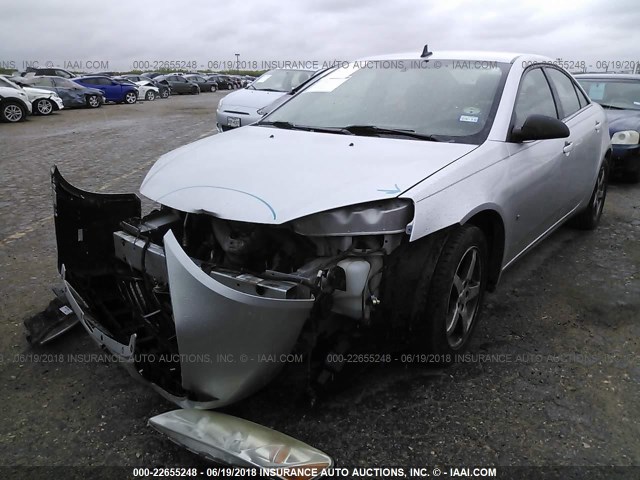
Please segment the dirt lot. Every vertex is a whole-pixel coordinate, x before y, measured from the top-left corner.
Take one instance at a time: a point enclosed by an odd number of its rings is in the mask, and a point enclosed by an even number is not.
[[[640,186],[613,184],[610,190],[601,227],[591,234],[562,228],[504,276],[497,292],[488,296],[488,304],[467,361],[445,369],[397,363],[372,367],[351,378],[348,387],[310,407],[301,397],[302,385],[282,377],[264,391],[225,411],[283,431],[330,453],[340,465],[640,465]],[[184,466],[204,464],[145,425],[149,417],[173,407],[151,390],[130,378],[118,365],[102,362],[46,361],[52,356],[35,358],[32,354],[76,355],[100,352],[81,328],[46,348],[31,349],[25,339],[22,321],[44,309],[52,297],[50,288],[58,284],[49,177],[50,166],[55,163],[70,181],[85,189],[117,192],[136,191],[144,175],[159,155],[214,132],[216,103],[225,93],[178,97],[135,105],[108,105],[96,110],[63,111],[45,119],[36,117],[17,125],[0,125],[0,284],[0,387],[3,395],[0,416],[0,465],[101,465]]]

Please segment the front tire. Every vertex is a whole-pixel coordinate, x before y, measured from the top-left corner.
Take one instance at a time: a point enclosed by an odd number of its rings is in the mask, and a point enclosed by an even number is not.
[[[570,223],[575,228],[583,230],[593,230],[597,228],[602,214],[606,198],[609,174],[609,160],[605,157],[600,168],[594,189],[590,198],[588,206],[575,216]]]
[[[488,251],[485,236],[479,228],[473,225],[464,225],[454,230],[447,240],[439,257],[432,278],[424,274],[418,284],[418,290],[412,322],[417,331],[415,348],[421,352],[438,355],[434,360],[438,363],[448,364],[454,362],[454,355],[466,350],[480,314],[487,282],[488,264]]]
[[[27,114],[26,110],[19,102],[11,100],[7,100],[2,106],[0,112],[0,118],[3,122],[12,123],[16,123],[22,121],[26,118]]]
[[[124,101],[127,104],[135,104],[137,101],[137,93],[135,92],[130,91],[125,94]]]
[[[170,95],[170,91],[166,89],[163,89],[161,93],[161,97],[164,99],[168,98]]]
[[[54,111],[53,103],[48,99],[44,98],[36,101],[33,106],[34,111],[39,115],[43,115],[44,116],[49,115]]]
[[[154,91],[148,91],[145,96],[145,100],[152,101],[154,101],[156,97]]]
[[[200,92],[199,88],[195,87],[191,89],[191,94],[194,95],[198,95]]]

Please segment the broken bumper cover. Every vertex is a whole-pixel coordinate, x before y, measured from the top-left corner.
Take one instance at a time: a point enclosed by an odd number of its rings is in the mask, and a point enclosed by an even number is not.
[[[262,296],[248,288],[240,279],[214,271],[207,275],[183,250],[170,229],[164,236],[164,247],[157,245],[144,247],[147,259],[155,259],[151,273],[162,275],[169,287],[171,311],[168,321],[172,323],[170,334],[178,349],[168,353],[169,359],[149,359],[157,351],[148,349],[149,331],[140,334],[133,326],[134,311],[121,317],[121,330],[115,331],[104,322],[105,318],[135,307],[131,302],[113,300],[123,295],[123,290],[115,278],[118,274],[114,266],[117,262],[136,277],[145,276],[129,260],[137,255],[146,271],[144,248],[133,242],[130,258],[123,259],[115,255],[114,241],[125,244],[126,235],[118,230],[122,219],[139,216],[141,201],[134,195],[119,195],[98,194],[80,190],[66,182],[55,167],[52,172],[59,268],[63,280],[65,296],[81,323],[94,340],[118,358],[135,377],[142,378],[166,398],[184,408],[213,408],[223,406],[244,398],[268,383],[278,372],[283,363],[277,359],[291,352],[313,305],[313,298],[297,299]],[[180,388],[169,389],[162,383],[164,378],[175,378]],[[149,374],[149,366],[154,368],[153,375]]]
[[[183,388],[202,396],[210,396],[217,406],[226,405],[247,396],[263,386],[277,374],[283,362],[264,362],[261,358],[278,358],[291,352],[313,305],[314,299],[281,299],[261,297],[236,290],[210,277],[193,262],[182,249],[170,230],[164,238],[167,267],[179,351],[181,356]]]
[[[219,282],[201,270],[181,248],[173,233],[169,231],[164,238],[167,269],[180,359],[183,388],[198,400],[177,397],[153,385],[165,397],[183,407],[210,408],[220,407],[244,398],[262,387],[276,375],[283,363],[277,360],[292,350],[313,305],[313,299],[281,299],[260,297],[241,292]],[[66,270],[62,267],[65,296],[84,327],[97,343],[122,360],[134,376],[142,376],[135,370],[135,354],[136,334],[132,335],[127,346],[115,340],[95,322],[82,299],[64,277]],[[264,361],[265,357],[277,361]]]

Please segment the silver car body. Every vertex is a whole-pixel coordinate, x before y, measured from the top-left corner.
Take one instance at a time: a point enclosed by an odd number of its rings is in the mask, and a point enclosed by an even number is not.
[[[501,272],[562,223],[588,204],[601,165],[610,148],[605,116],[601,107],[591,102],[563,120],[570,130],[570,137],[517,143],[507,141],[515,102],[525,68],[551,61],[541,56],[480,52],[435,52],[429,59],[510,63],[491,129],[481,144],[422,141],[412,139],[357,136],[253,126],[205,138],[168,153],[159,159],[142,182],[141,194],[173,212],[182,212],[177,220],[172,212],[129,230],[116,226],[106,231],[105,246],[111,243],[116,259],[160,285],[172,285],[164,294],[170,295],[180,361],[182,393],[166,390],[153,379],[146,378],[160,393],[181,406],[209,408],[230,404],[258,390],[278,372],[282,356],[290,353],[310,315],[316,299],[298,279],[314,279],[325,266],[322,254],[289,276],[279,273],[260,276],[234,269],[205,268],[206,260],[186,253],[188,238],[177,239],[175,232],[197,219],[212,223],[216,241],[235,249],[241,241],[228,235],[227,222],[288,231],[315,245],[319,251],[348,251],[354,239],[374,239],[382,245],[354,256],[336,255],[330,260],[346,272],[346,288],[333,293],[333,311],[352,319],[367,319],[375,305],[385,256],[406,240],[412,243],[452,226],[462,225],[479,214],[489,215],[502,225],[500,254],[495,261],[493,282],[497,282]],[[67,184],[56,170],[53,175],[59,248],[73,253],[59,256],[62,272],[73,272],[64,260],[76,261],[78,248],[91,257],[91,247],[83,240],[95,234],[85,223],[62,224],[64,211],[80,197],[97,205],[122,200],[135,215],[135,198],[89,194]],[[143,369],[134,367],[138,334],[117,338],[90,312],[90,301],[78,292],[82,277],[65,278],[65,291],[74,310],[93,339],[130,363],[135,376]],[[170,226],[161,240],[143,240],[140,233],[160,224]],[[372,62],[422,58],[415,53],[371,58]],[[276,363],[255,360],[262,355]]]

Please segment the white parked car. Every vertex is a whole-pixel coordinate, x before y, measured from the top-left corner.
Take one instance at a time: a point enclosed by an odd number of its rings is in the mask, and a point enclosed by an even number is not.
[[[47,90],[30,87],[22,87],[5,77],[0,77],[0,84],[4,87],[12,88],[23,92],[27,95],[29,102],[32,106],[32,113],[40,115],[48,115],[55,111],[63,109],[64,105],[62,99],[54,92]]]
[[[4,122],[13,123],[25,120],[28,115],[32,113],[32,106],[27,94],[20,89],[17,89],[12,86],[7,86],[3,81],[3,77],[0,77],[0,120]]]
[[[313,75],[314,71],[308,70],[276,69],[263,74],[248,86],[231,93],[220,100],[216,113],[217,128],[220,132],[251,124],[259,120],[267,112],[261,112],[262,108],[271,104],[276,100],[307,80]]]
[[[152,101],[160,97],[160,90],[152,84],[153,82],[146,80],[133,82],[138,86],[138,99]]]
[[[371,58],[331,69],[254,125],[202,139],[161,156],[145,177],[139,192],[162,207],[142,216],[140,197],[84,192],[67,183],[56,168],[52,172],[59,265],[67,300],[92,339],[123,360],[132,374],[145,379],[158,392],[182,407],[216,408],[242,400],[268,383],[297,351],[304,356],[308,379],[301,388],[321,385],[341,370],[355,341],[365,362],[394,361],[393,350],[372,351],[374,344],[357,345],[371,328],[386,332],[385,345],[410,347],[438,363],[451,363],[467,348],[478,322],[485,292],[496,288],[502,273],[568,219],[579,229],[596,229],[604,207],[611,149],[606,116],[568,73],[542,56],[491,52],[433,52],[425,51]],[[151,423],[183,445],[214,460],[273,467],[291,457],[274,453],[275,439],[248,435],[255,427],[215,419],[201,410],[189,410],[154,419]],[[313,457],[300,454],[298,467]]]

